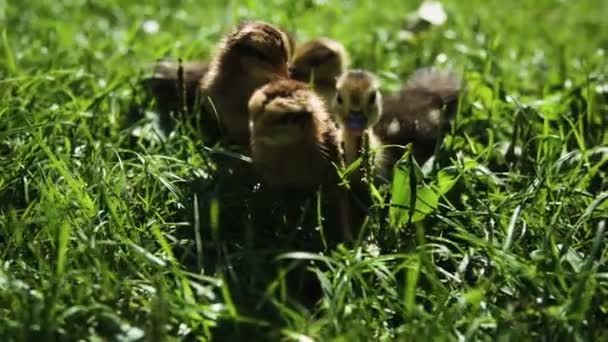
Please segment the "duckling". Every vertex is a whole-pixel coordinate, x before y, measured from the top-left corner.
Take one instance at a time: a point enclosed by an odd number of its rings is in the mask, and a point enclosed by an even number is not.
[[[293,41],[288,34],[269,24],[257,21],[240,24],[220,43],[218,51],[210,63],[209,69],[201,81],[200,88],[203,99],[204,115],[214,117],[227,143],[245,146],[249,145],[248,108],[248,100],[256,89],[273,80],[288,77],[288,62],[292,56]]]
[[[335,117],[340,126],[341,138],[343,143],[346,165],[350,164],[360,156],[362,145],[363,135],[368,135],[370,147],[378,147],[380,143],[376,136],[368,128],[373,126],[379,119],[382,113],[382,96],[379,90],[379,82],[376,76],[370,72],[362,70],[351,70],[344,73],[338,78],[336,86],[336,95],[333,101],[333,109]]]
[[[363,150],[364,135],[366,136],[369,148],[374,149],[382,144],[370,128],[378,121],[382,113],[382,96],[379,90],[379,81],[373,73],[362,70],[352,70],[344,72],[337,80],[336,93],[332,103],[333,115],[338,124],[344,151],[345,161],[348,166],[360,157]],[[351,191],[349,199],[354,227],[360,227],[364,220],[372,201],[369,189],[363,182],[362,172],[358,169],[349,174],[350,186]],[[373,163],[378,164],[382,155],[376,150]]]
[[[383,115],[373,129],[374,133],[384,145],[405,145],[413,143],[413,156],[419,164],[423,164],[434,154],[437,141],[441,136],[444,126],[448,122],[449,116],[454,113],[462,89],[460,77],[451,72],[444,72],[425,68],[417,71],[409,78],[402,90],[385,98],[383,105]],[[383,154],[385,168],[391,168],[404,152],[401,148],[388,148]]]
[[[154,65],[153,74],[152,76],[144,80],[144,84],[156,102],[160,115],[170,118],[171,114],[179,112],[178,108],[179,104],[178,88],[178,75],[179,63],[171,60],[161,60]],[[185,97],[184,104],[189,114],[192,112],[196,99],[199,95],[198,84],[209,68],[208,63],[201,61],[190,61],[182,63],[184,92]]]
[[[321,99],[304,83],[292,80],[279,80],[270,83],[257,90],[250,99],[249,104],[251,140],[251,154],[253,165],[265,183],[271,186],[286,189],[298,190],[315,189],[321,185],[325,186],[331,202],[337,204],[338,220],[342,226],[344,239],[352,240],[352,236],[349,217],[348,194],[345,189],[339,186],[340,179],[336,167],[343,167],[339,138],[334,124]]]
[[[310,41],[296,47],[289,70],[291,78],[300,81],[307,83],[312,82],[314,89],[323,99],[328,107],[336,94],[335,93],[336,79],[345,71],[349,64],[349,60],[347,52],[344,46],[340,43],[334,40],[327,38],[320,38]]]

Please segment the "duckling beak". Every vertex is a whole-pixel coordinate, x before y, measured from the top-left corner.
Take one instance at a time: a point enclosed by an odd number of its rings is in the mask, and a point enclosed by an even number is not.
[[[352,111],[348,114],[345,125],[348,130],[353,134],[358,136],[362,135],[367,127],[368,118],[360,111]]]

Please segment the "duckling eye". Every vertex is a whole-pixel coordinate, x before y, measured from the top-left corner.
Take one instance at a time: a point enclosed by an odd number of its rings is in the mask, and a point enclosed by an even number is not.
[[[368,99],[370,105],[375,104],[376,100],[376,92],[372,92],[369,97],[369,101]]]
[[[337,94],[337,95],[336,99],[337,103],[341,105],[343,102],[342,98],[340,94]]]

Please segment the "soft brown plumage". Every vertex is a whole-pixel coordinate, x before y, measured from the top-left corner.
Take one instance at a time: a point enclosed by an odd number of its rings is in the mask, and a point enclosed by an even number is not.
[[[152,76],[144,80],[144,84],[156,101],[157,106],[161,115],[170,115],[178,112],[179,101],[178,76],[179,62],[168,60],[162,60],[155,64]],[[188,112],[192,112],[196,98],[199,93],[198,85],[208,69],[208,64],[201,61],[192,61],[182,63],[184,92],[185,97],[183,100]]]
[[[291,80],[280,80],[268,84],[256,91],[249,101],[251,140],[251,155],[254,167],[266,184],[276,187],[297,190],[314,189],[321,185],[325,186],[328,194],[338,208],[340,222],[344,230],[344,238],[352,239],[346,190],[338,185],[340,179],[334,164],[339,167],[343,166],[338,133],[322,101],[306,84]]]
[[[306,84],[288,80],[274,81],[255,92],[249,103],[251,126],[251,152],[254,163],[265,181],[273,185],[296,187],[311,187],[331,181],[336,175],[332,162],[338,163],[341,156],[338,137],[330,117],[319,97],[314,94]]]
[[[334,40],[327,38],[320,38],[301,44],[296,47],[290,68],[290,77],[296,80],[308,83],[312,82],[313,88],[323,99],[329,107],[335,94],[336,78],[345,71],[349,64],[349,60],[346,50],[342,44]]]
[[[261,22],[247,22],[240,25],[222,41],[215,56],[212,60],[208,71],[201,82],[201,91],[203,98],[205,115],[218,119],[222,136],[226,142],[244,146],[249,143],[248,115],[247,108],[248,101],[252,93],[261,86],[273,80],[288,77],[288,62],[291,58],[293,42],[286,33],[269,24]]]
[[[373,131],[385,145],[406,145],[412,142],[414,156],[418,163],[422,164],[433,155],[437,141],[442,133],[443,127],[447,122],[448,117],[455,109],[461,90],[461,81],[454,73],[436,71],[429,69],[421,69],[412,76],[400,92],[385,97],[383,108],[383,114],[378,122],[374,127]],[[402,156],[403,148],[391,148],[384,154],[386,167],[391,167]]]

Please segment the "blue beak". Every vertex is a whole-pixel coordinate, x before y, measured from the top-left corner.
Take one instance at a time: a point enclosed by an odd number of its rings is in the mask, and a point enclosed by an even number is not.
[[[367,117],[361,112],[357,112],[353,111],[351,112],[350,112],[347,118],[346,123],[347,128],[351,129],[352,130],[359,131],[364,130],[367,126]]]

